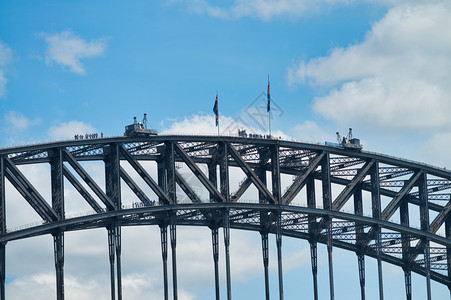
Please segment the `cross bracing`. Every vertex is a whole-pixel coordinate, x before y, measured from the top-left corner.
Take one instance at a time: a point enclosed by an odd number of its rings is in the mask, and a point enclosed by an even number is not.
[[[211,228],[214,257],[218,246],[218,228],[224,228],[224,244],[226,248],[227,295],[230,300],[231,281],[228,251],[230,228],[256,231],[261,233],[265,272],[265,288],[269,299],[266,255],[268,250],[267,234],[275,234],[278,254],[279,298],[283,299],[283,287],[281,262],[282,235],[308,240],[311,246],[312,274],[316,283],[317,266],[316,243],[326,244],[329,255],[329,274],[330,294],[333,299],[333,277],[332,248],[336,247],[355,252],[358,257],[362,299],[365,294],[365,256],[376,258],[378,262],[380,300],[383,298],[382,273],[381,261],[403,267],[406,280],[406,299],[411,298],[410,277],[412,271],[424,276],[427,283],[427,298],[430,299],[430,279],[451,287],[451,228],[450,205],[451,172],[440,168],[373,153],[351,151],[334,147],[267,139],[202,136],[154,136],[136,138],[111,138],[60,142],[0,150],[0,186],[2,222],[0,228],[0,278],[1,298],[5,300],[5,247],[9,241],[40,235],[52,234],[54,241],[58,299],[64,299],[64,232],[102,227],[107,229],[109,244],[111,280],[111,297],[121,299],[121,226],[159,225],[161,232],[165,298],[168,298],[167,244],[171,244],[173,295],[177,295],[175,250],[177,225],[207,226]],[[43,221],[34,225],[14,231],[6,227],[8,195],[5,191],[5,181],[10,182]],[[51,176],[51,198],[46,200],[19,167],[30,164],[49,164]],[[64,190],[69,183],[94,211],[90,214],[76,217],[66,215],[66,203],[72,200],[64,198]],[[83,165],[85,161],[102,162],[105,170],[105,185],[98,184]],[[120,194],[126,185],[142,205],[136,206],[125,206]],[[182,203],[178,196],[179,190],[189,199]],[[153,162],[154,171],[144,162]],[[192,178],[200,185],[194,187]],[[218,262],[215,257],[215,270]],[[181,173],[179,167],[187,172]]]

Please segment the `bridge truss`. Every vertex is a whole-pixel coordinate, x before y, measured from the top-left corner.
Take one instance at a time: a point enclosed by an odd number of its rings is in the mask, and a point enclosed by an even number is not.
[[[160,229],[165,300],[169,298],[168,263],[168,243],[172,252],[172,287],[174,299],[177,299],[176,225],[208,226],[211,230],[215,275],[216,299],[219,299],[219,228],[224,230],[227,298],[231,299],[230,249],[230,228],[256,231],[261,233],[266,299],[269,299],[268,234],[275,234],[278,260],[279,296],[283,300],[282,237],[286,236],[308,240],[310,247],[314,296],[318,300],[317,261],[317,243],[326,244],[329,256],[329,277],[330,297],[334,300],[334,285],[332,251],[334,246],[357,253],[361,298],[365,300],[365,257],[376,258],[378,267],[379,298],[383,299],[382,261],[399,266],[404,270],[406,299],[412,298],[411,277],[412,272],[422,275],[426,281],[427,299],[431,299],[431,279],[451,288],[451,172],[423,164],[367,152],[356,152],[334,147],[269,139],[215,136],[154,136],[134,138],[121,137],[71,141],[36,145],[0,150],[0,294],[1,299],[5,299],[6,257],[6,245],[10,241],[43,235],[53,235],[57,299],[64,299],[64,232],[106,227],[108,235],[112,299],[122,299],[121,250],[121,230],[122,226],[158,225]],[[8,180],[43,221],[38,225],[16,230],[7,229],[6,205],[9,199],[4,186]],[[21,164],[50,164],[51,199],[45,199],[20,169]],[[70,218],[66,216],[65,186],[67,182],[76,189],[93,210],[92,214]],[[103,189],[83,165],[85,161],[104,162],[105,181]],[[123,205],[122,190],[126,184],[141,204],[129,206]],[[179,201],[177,190],[181,190],[189,201]],[[246,198],[246,192],[252,188],[257,191],[254,197]],[[192,177],[206,193],[199,193],[199,187],[192,184]],[[189,177],[179,172],[181,168],[188,170]],[[152,170],[146,162],[152,162],[156,169]],[[240,181],[233,183],[241,175]]]

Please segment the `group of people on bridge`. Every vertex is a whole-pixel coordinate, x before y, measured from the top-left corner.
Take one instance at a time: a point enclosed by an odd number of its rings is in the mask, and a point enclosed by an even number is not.
[[[94,133],[90,134],[86,133],[85,135],[81,134],[80,135],[76,134],[74,137],[75,140],[84,139],[94,139],[99,137],[98,133]],[[103,131],[100,135],[101,138],[103,138]]]
[[[150,201],[137,202],[133,202],[132,204],[132,208],[138,208],[142,207],[155,206],[156,202],[155,200],[150,200],[152,201],[148,200]]]
[[[254,133],[247,134],[246,130],[243,129],[243,130],[238,129],[238,136],[243,137],[257,138],[266,139],[271,139],[272,137],[271,135],[253,134]]]

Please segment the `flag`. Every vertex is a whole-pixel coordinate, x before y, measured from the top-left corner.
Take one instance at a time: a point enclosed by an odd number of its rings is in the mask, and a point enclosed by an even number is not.
[[[268,75],[268,84],[267,99],[267,112],[271,111],[270,110],[270,88],[269,73]]]
[[[219,117],[218,102],[218,94],[217,92],[215,103],[214,102],[213,112],[215,113],[216,119],[216,126],[218,126],[219,122]]]

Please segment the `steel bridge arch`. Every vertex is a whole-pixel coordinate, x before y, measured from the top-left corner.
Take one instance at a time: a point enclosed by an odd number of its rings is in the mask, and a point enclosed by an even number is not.
[[[318,296],[316,253],[317,243],[326,243],[329,255],[329,275],[330,297],[334,299],[332,248],[337,247],[356,252],[358,259],[361,295],[365,300],[365,256],[377,258],[378,267],[380,299],[383,299],[381,261],[403,267],[405,276],[406,298],[411,299],[411,271],[426,277],[427,298],[431,299],[430,279],[451,287],[451,216],[451,171],[427,165],[368,152],[356,152],[329,146],[270,139],[260,139],[220,136],[155,136],[135,138],[122,137],[68,141],[4,149],[0,149],[0,212],[2,216],[0,227],[0,279],[1,299],[5,299],[5,251],[7,242],[38,235],[50,234],[54,237],[55,260],[58,299],[64,299],[64,232],[102,227],[108,228],[112,299],[122,299],[121,276],[121,226],[159,225],[161,232],[165,298],[168,298],[167,246],[169,242],[175,259],[176,225],[197,225],[211,227],[215,269],[216,298],[219,299],[218,258],[218,229],[223,227],[226,252],[227,296],[231,298],[229,243],[230,228],[260,231],[262,243],[266,298],[269,299],[268,266],[268,233],[275,233],[278,256],[279,296],[283,300],[282,262],[282,235],[309,240],[310,246],[315,300]],[[6,227],[6,179],[10,182],[42,219],[42,225],[13,231]],[[51,164],[51,199],[44,199],[17,166],[41,163]],[[69,219],[65,214],[64,179],[67,179],[93,209],[93,214]],[[105,166],[105,189],[101,188],[80,163],[84,161],[103,161]],[[208,193],[207,199],[202,199],[177,169],[177,163],[190,171]],[[123,206],[121,196],[121,187],[126,184],[142,203],[139,208]],[[153,203],[140,186],[120,164],[128,164],[159,199]],[[230,192],[231,179],[229,173],[234,167],[245,174],[236,191]],[[251,203],[243,202],[241,197],[252,184],[257,189],[258,197]],[[152,178],[142,161],[154,161],[157,165],[157,179]],[[412,227],[412,207],[418,209],[420,217],[420,230]],[[177,198],[177,185],[185,194],[191,203],[180,203]],[[173,295],[177,298],[176,264],[173,260]],[[285,175],[291,175],[293,180],[282,193],[282,182]],[[303,189],[307,198],[301,206],[296,200]],[[366,206],[371,208],[371,216],[363,215]],[[343,211],[353,203],[353,213]],[[394,213],[399,213],[399,220],[393,219]],[[208,172],[202,170],[201,165],[207,166]],[[166,234],[169,226],[170,240]]]

